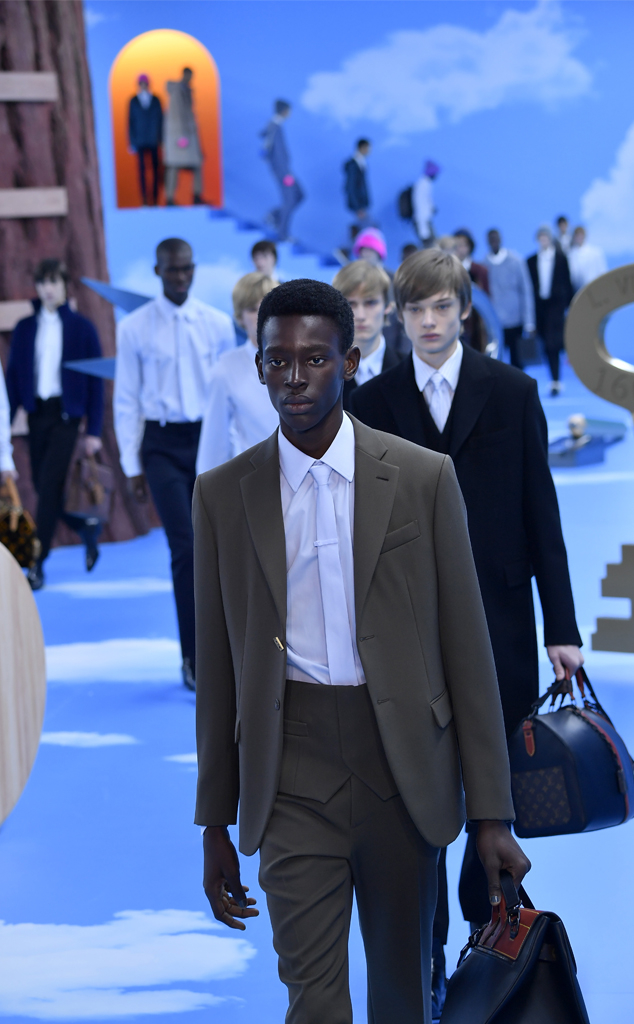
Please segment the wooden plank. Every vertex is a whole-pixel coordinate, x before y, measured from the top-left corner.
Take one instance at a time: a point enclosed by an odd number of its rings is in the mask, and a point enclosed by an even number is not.
[[[60,187],[43,188],[0,189],[0,218],[5,219],[32,218],[55,216],[66,216],[68,212],[68,197],[66,188]]]
[[[55,72],[0,72],[0,102],[56,102],[58,98],[58,80]]]
[[[20,320],[33,314],[33,307],[31,302],[27,300],[18,300],[16,301],[0,301],[0,332],[5,332],[12,331],[19,320]]]
[[[46,697],[46,673],[44,643],[38,611],[28,583],[17,562],[4,546],[0,545],[0,686],[0,825],[17,803],[29,777],[39,745]]]

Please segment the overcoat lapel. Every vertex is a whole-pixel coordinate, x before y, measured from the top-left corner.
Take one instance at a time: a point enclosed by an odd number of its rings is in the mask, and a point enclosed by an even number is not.
[[[276,606],[284,630],[287,614],[286,566],[286,548],[280,489],[277,431],[258,448],[251,459],[255,471],[243,477],[240,483],[245,511],[253,543]]]
[[[356,620],[360,621],[367,595],[388,528],[394,501],[399,473],[398,467],[382,461],[387,449],[376,433],[351,416],[355,431],[355,501],[354,524],[354,571]]]
[[[464,345],[462,364],[452,407],[453,419],[450,439],[449,454],[453,459],[470,435],[491,393],[494,383],[494,379],[487,365],[487,358],[475,352],[468,346]]]
[[[408,356],[384,377],[380,377],[383,394],[398,428],[398,432],[400,436],[422,446],[426,445],[425,431],[420,411],[420,393],[416,385],[412,357]]]

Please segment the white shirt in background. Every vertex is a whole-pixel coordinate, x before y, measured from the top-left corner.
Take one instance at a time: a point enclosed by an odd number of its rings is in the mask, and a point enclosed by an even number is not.
[[[348,611],[351,649],[348,653],[356,667],[356,678],[350,678],[348,685],[360,685],[366,683],[357,648],[354,590],[353,536],[355,452],[354,428],[348,416],[344,414],[342,425],[332,444],[320,461],[312,459],[290,443],[280,430],[278,434],[281,496],[286,542],[287,576],[287,678],[313,683],[330,684],[331,667],[328,662],[323,605],[318,563],[316,514],[317,486],[308,470],[317,462],[324,463],[332,468],[329,484],[334,500],[342,575]],[[339,666],[332,666],[333,674],[340,678]]]
[[[359,365],[355,378],[354,378],[359,386],[371,379],[378,375],[382,372],[383,360],[385,355],[386,345],[385,338],[381,336],[380,342],[376,349],[366,357],[361,359]]]
[[[43,400],[62,395],[61,372],[63,341],[63,325],[58,311],[49,312],[42,306],[37,317],[37,328],[35,342],[35,385],[36,395]]]
[[[142,473],[139,453],[146,419],[165,422],[190,422],[202,419],[208,403],[208,392],[212,368],[222,353],[236,345],[235,331],[231,318],[226,314],[191,297],[180,307],[161,296],[136,310],[119,322],[117,332],[117,352],[113,406],[115,429],[123,472],[129,477]]]
[[[434,213],[433,196],[433,180],[424,174],[414,184],[412,194],[413,218],[420,238],[424,240],[431,236],[431,221]]]
[[[204,414],[197,459],[197,472],[202,473],[223,463],[270,436],[279,424],[279,417],[270,400],[267,388],[260,383],[255,363],[256,347],[248,340],[244,345],[223,353],[210,375],[206,410]]]
[[[537,257],[537,263],[539,286],[539,297],[545,300],[550,299],[551,293],[556,251],[554,246],[550,246],[549,248],[539,251]]]
[[[580,246],[571,246],[568,256],[571,278],[575,291],[580,289],[608,271],[607,261],[602,249],[589,243],[585,242]]]
[[[11,434],[10,409],[3,372],[0,366],[0,471],[13,471],[15,467],[12,455],[13,447],[10,440]]]
[[[451,408],[459,377],[463,354],[463,346],[459,340],[455,351],[438,370],[425,362],[412,350],[412,356],[417,387],[422,393],[438,430],[442,433],[446,424]]]

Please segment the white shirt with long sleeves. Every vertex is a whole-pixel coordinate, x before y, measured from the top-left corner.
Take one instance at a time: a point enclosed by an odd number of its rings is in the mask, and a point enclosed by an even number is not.
[[[286,543],[287,577],[287,678],[313,683],[331,684],[327,650],[323,606],[318,564],[316,511],[317,499],[317,486],[309,470],[317,462],[324,463],[332,468],[329,484],[333,496],[343,580],[347,604],[351,646],[357,677],[349,679],[349,685],[363,685],[365,680],[357,648],[354,594],[354,569],[353,548],[355,445],[354,428],[348,416],[344,414],[342,425],[330,447],[320,460],[312,459],[290,443],[280,430],[278,434],[281,497]],[[333,674],[340,676],[337,666],[332,666]]]
[[[260,383],[255,362],[256,347],[248,340],[244,345],[223,353],[210,375],[206,410],[204,414],[197,459],[197,472],[202,473],[223,463],[270,436],[279,424],[279,417],[270,400],[267,388]]]
[[[607,261],[602,249],[586,242],[580,246],[571,246],[568,253],[568,258],[572,283],[577,291],[608,271]]]
[[[0,471],[12,471],[16,468],[12,457],[13,447],[10,440],[11,434],[10,409],[3,372],[0,366]]]
[[[382,372],[383,360],[385,355],[386,345],[385,338],[381,336],[380,343],[374,351],[364,358],[361,358],[357,372],[354,378],[359,386],[378,375]]]
[[[145,421],[151,420],[163,423],[196,421],[201,419],[207,407],[208,391],[212,368],[224,351],[236,347],[235,331],[231,318],[226,314],[192,297],[179,307],[161,296],[136,310],[119,322],[117,330],[117,352],[113,406],[115,431],[120,452],[121,465],[127,477],[141,474],[140,450]]]
[[[417,387],[422,393],[438,429],[442,433],[448,419],[459,377],[463,354],[462,342],[458,341],[456,349],[438,370],[424,361],[412,350],[412,356]],[[432,399],[435,389],[432,379],[436,373],[442,378],[440,385],[440,401],[438,407],[432,406]]]
[[[57,311],[50,312],[42,306],[37,317],[37,328],[35,342],[34,362],[36,395],[43,400],[62,395],[61,371],[63,344],[63,327],[60,315]]]
[[[544,250],[540,250],[537,257],[537,263],[539,287],[539,294],[541,299],[546,300],[550,298],[551,294],[553,276],[556,251],[554,246],[551,246]]]
[[[433,198],[433,180],[424,174],[414,184],[412,192],[412,202],[414,219],[419,236],[423,240],[428,238],[431,234],[431,221],[434,213]]]

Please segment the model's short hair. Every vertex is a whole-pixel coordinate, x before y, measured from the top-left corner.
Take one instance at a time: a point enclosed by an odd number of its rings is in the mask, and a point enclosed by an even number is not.
[[[349,263],[338,271],[332,283],[333,287],[339,291],[347,298],[360,288],[364,296],[374,295],[380,292],[386,305],[389,303],[391,284],[390,278],[383,268],[369,263],[364,260],[358,260]]]
[[[245,275],[238,280],[232,292],[232,300],[235,319],[239,321],[244,311],[257,308],[263,299],[277,284],[272,278],[265,274],[258,272],[253,272]]]
[[[462,228],[454,231],[454,238],[462,237],[466,240],[470,248],[470,253],[474,252],[476,245],[475,241],[471,233],[468,229]]]
[[[493,233],[497,234],[501,239],[502,237],[501,230],[495,227],[493,227],[487,231],[487,239]]]
[[[258,350],[262,351],[263,332],[268,321],[273,318],[287,316],[318,316],[330,319],[337,328],[342,353],[346,353],[352,346],[354,341],[354,317],[349,303],[339,291],[330,285],[310,279],[297,279],[280,284],[263,298],[259,311],[257,333]]]
[[[418,251],[418,246],[413,243],[408,243],[403,245],[401,251],[401,263],[411,255]]]
[[[406,303],[420,301],[442,292],[453,293],[459,300],[461,313],[465,311],[471,301],[471,282],[468,273],[454,254],[431,248],[418,251],[407,258],[399,267],[395,275],[393,284],[396,306],[401,312]]]
[[[258,241],[254,244],[251,250],[251,258],[253,259],[258,253],[268,253],[272,254],[277,262],[278,256],[277,248],[274,242],[267,239]]]
[[[556,224],[559,226],[562,222],[569,223],[569,219],[568,217],[564,215],[560,215],[556,220]]]
[[[33,277],[35,284],[40,284],[47,280],[54,281],[61,279],[66,285],[69,280],[69,275],[65,262],[58,258],[43,258],[37,265],[34,271]]]
[[[367,147],[371,146],[371,141],[366,138],[361,138],[357,140],[356,147],[357,150],[362,147]]]
[[[553,237],[553,232],[548,224],[544,223],[539,226],[536,232],[536,238],[543,234],[548,236],[551,241]]]
[[[155,256],[157,264],[163,259],[168,259],[176,253],[184,249],[188,250],[193,256],[193,251],[191,246],[187,241],[176,237],[163,239],[157,246]]]
[[[435,241],[435,247],[441,249],[442,251],[449,252],[453,251],[455,244],[455,238],[453,235],[445,234],[444,235],[438,236]]]
[[[281,99],[277,99],[274,105],[274,109],[276,114],[281,114],[285,113],[291,109],[291,105],[288,101]]]

